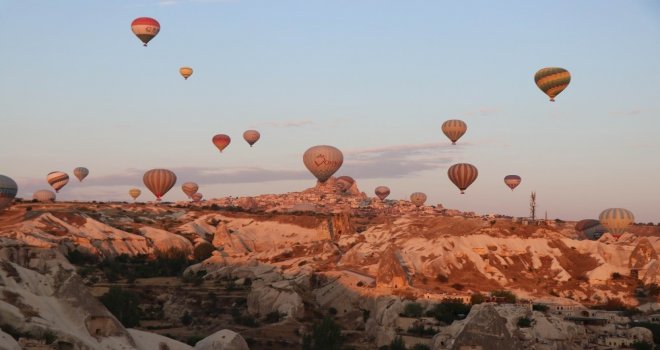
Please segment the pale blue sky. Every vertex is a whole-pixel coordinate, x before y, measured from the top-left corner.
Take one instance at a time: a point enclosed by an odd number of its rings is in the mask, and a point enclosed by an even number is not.
[[[61,191],[61,199],[126,199],[129,186],[142,187],[141,172],[154,167],[173,168],[179,175],[178,185],[164,198],[173,200],[185,198],[179,187],[184,181],[197,181],[206,197],[299,191],[315,183],[302,164],[302,152],[315,144],[331,144],[345,151],[345,166],[337,173],[355,177],[361,189],[371,195],[378,184],[392,188],[391,198],[406,198],[414,191],[427,192],[430,204],[485,213],[497,212],[517,216],[527,215],[529,191],[537,190],[540,213],[567,219],[595,218],[606,207],[624,207],[633,211],[639,221],[660,221],[660,142],[657,137],[660,131],[660,4],[656,1],[471,1],[294,1],[264,0],[92,1],[0,0],[0,148],[0,173],[18,180],[21,196],[30,197],[33,190],[48,187],[44,176],[55,169],[70,172],[78,165],[90,168],[90,177],[81,184],[74,180]],[[561,66],[572,72],[572,84],[551,104],[533,83],[533,73],[544,66]],[[470,162],[479,168],[480,176],[463,197],[446,177],[447,166],[456,162]],[[161,33],[145,49],[129,29],[132,19],[142,16],[155,17],[161,24]],[[453,148],[439,130],[442,122],[455,117],[466,121],[470,130]],[[209,140],[216,133],[230,134],[232,143],[221,156]],[[260,130],[263,137],[251,150],[240,136],[248,127]],[[524,182],[512,193],[502,182],[506,174],[520,174]],[[188,65],[196,71],[187,82],[178,75],[179,66]],[[145,192],[141,200],[154,198]]]

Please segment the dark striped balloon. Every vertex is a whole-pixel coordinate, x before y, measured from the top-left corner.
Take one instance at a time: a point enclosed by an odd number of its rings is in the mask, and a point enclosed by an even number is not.
[[[73,172],[77,179],[82,182],[84,178],[88,177],[89,171],[87,168],[83,167],[76,167]]]
[[[13,202],[18,190],[18,187],[15,181],[9,177],[0,174],[0,210],[9,207]]]
[[[632,212],[626,209],[620,208],[610,208],[601,212],[599,216],[599,220],[602,225],[617,239],[624,233],[630,224],[634,223],[634,216]]]
[[[59,171],[54,171],[56,172],[52,172],[47,175],[47,181],[55,190],[57,192],[69,182],[69,177],[66,173]]]
[[[190,198],[191,198],[193,194],[194,194],[198,191],[199,187],[196,183],[192,182],[187,182],[182,185],[182,189],[185,194]]]
[[[143,181],[145,185],[156,197],[157,201],[160,201],[163,196],[174,186],[177,180],[175,173],[169,170],[165,169],[153,169],[146,172],[143,176]]]
[[[375,193],[376,195],[381,201],[385,199],[390,193],[390,189],[386,186],[379,186],[375,188]]]
[[[451,181],[458,187],[462,195],[464,192],[476,179],[478,175],[478,171],[476,167],[470,164],[466,163],[459,163],[451,166],[448,170],[448,176]]]
[[[521,177],[517,175],[506,175],[504,179],[505,184],[513,191],[521,182]]]
[[[455,145],[458,140],[466,133],[467,127],[466,123],[461,120],[446,120],[442,125],[442,132],[453,142],[451,143]]]
[[[544,93],[550,97],[550,101],[555,102],[554,98],[562,92],[570,83],[571,77],[570,73],[565,69],[557,67],[546,67],[548,68],[543,68],[536,72],[534,79],[536,84]]]

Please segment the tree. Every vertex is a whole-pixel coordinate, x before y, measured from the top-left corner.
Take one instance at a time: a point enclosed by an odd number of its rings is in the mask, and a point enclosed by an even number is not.
[[[633,349],[638,350],[653,350],[653,344],[647,342],[641,341],[635,341],[632,345]]]
[[[405,350],[406,348],[405,343],[402,338],[401,336],[397,336],[390,344],[389,350]]]
[[[120,287],[112,286],[107,293],[101,296],[100,300],[113,315],[127,328],[132,328],[139,325],[140,316],[139,301],[139,295],[129,291],[123,291]]]
[[[531,327],[532,323],[532,320],[526,317],[520,317],[517,322],[517,326],[520,328],[527,328]]]
[[[445,299],[440,303],[435,305],[429,314],[434,317],[438,320],[446,324],[451,324],[455,320],[461,319],[465,317],[470,312],[471,306],[463,303],[461,299]]]
[[[491,296],[495,297],[496,298],[503,298],[504,303],[516,303],[517,298],[516,295],[509,291],[505,290],[496,290],[491,292]]]
[[[486,301],[486,296],[478,292],[472,294],[470,300],[471,305],[481,304],[482,303]]]
[[[422,316],[423,308],[421,304],[414,302],[410,302],[412,303],[407,303],[404,307],[404,313],[403,311],[404,316],[409,317],[417,318]]]
[[[314,325],[311,333],[305,334],[303,338],[303,350],[339,350],[344,340],[339,326],[329,317],[325,317],[321,322]]]

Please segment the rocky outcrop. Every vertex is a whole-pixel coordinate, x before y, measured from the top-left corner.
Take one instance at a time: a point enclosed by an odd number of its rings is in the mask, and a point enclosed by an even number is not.
[[[250,350],[245,340],[237,333],[233,331],[225,329],[217,332],[196,343],[194,349],[197,350]]]
[[[252,287],[247,299],[248,312],[253,315],[264,316],[272,312],[277,312],[288,318],[299,318],[303,316],[304,312],[304,306],[302,298],[296,291],[296,286],[292,281],[286,280],[282,280],[274,282],[267,282],[263,280],[252,281]]]
[[[1,330],[0,331],[0,349],[5,350],[20,350],[22,349],[20,345],[16,342],[16,340],[12,338],[9,334],[5,333]]]
[[[394,245],[390,245],[380,256],[380,261],[378,267],[377,279],[376,282],[378,287],[393,288],[403,288],[409,286],[410,277],[404,267],[401,263],[399,250]]]

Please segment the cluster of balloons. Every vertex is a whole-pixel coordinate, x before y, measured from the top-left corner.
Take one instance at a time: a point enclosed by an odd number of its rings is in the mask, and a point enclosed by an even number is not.
[[[212,137],[212,142],[218,149],[221,153],[231,142],[231,137],[225,134],[217,134]],[[260,133],[256,130],[248,130],[243,133],[243,137],[246,142],[252,147],[260,138]]]

